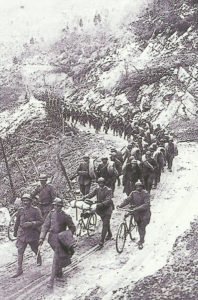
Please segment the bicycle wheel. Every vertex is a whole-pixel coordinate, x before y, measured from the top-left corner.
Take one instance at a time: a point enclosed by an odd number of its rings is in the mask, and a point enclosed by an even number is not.
[[[133,216],[130,217],[129,230],[129,235],[131,240],[133,241],[136,239],[133,237],[134,233],[135,229],[136,231],[136,226]]]
[[[94,233],[96,228],[97,222],[97,216],[95,213],[93,214],[88,218],[87,223],[87,232],[88,236],[92,236]]]
[[[14,227],[16,220],[17,212],[15,212],[11,217],[8,227],[7,231],[8,237],[10,241],[15,241],[16,239],[16,237],[14,237]]]
[[[78,239],[81,235],[83,230],[83,223],[82,219],[80,219],[76,227],[76,235]]]
[[[126,240],[127,232],[127,227],[126,223],[121,223],[118,229],[116,237],[116,249],[118,253],[122,253],[123,251]]]

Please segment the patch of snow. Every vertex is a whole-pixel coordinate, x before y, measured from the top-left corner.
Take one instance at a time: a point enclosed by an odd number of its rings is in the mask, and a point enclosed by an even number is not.
[[[0,130],[1,136],[2,138],[6,137],[7,134],[13,134],[20,125],[27,121],[37,118],[43,119],[46,115],[45,114],[44,103],[35,99],[32,95],[29,101],[29,102],[20,105],[20,106],[13,110],[7,110],[1,113],[0,114]]]
[[[181,82],[185,82],[189,80],[190,79],[190,75],[184,68],[180,67],[179,70],[178,74],[178,78]]]
[[[2,207],[1,209],[0,207],[0,226],[8,226],[10,219],[10,215],[8,209],[6,207]]]
[[[102,87],[103,88],[108,89],[106,90],[111,90],[116,84],[120,79],[121,76],[124,71],[124,65],[125,64],[121,63],[119,65],[114,68],[111,68],[111,70],[107,72],[105,72],[100,76],[98,84],[98,88]]]

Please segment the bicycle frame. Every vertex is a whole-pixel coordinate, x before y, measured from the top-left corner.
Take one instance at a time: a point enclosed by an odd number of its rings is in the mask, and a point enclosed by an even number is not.
[[[119,226],[118,229],[116,237],[116,249],[118,253],[122,253],[124,248],[127,236],[129,235],[131,240],[133,241],[134,239],[132,235],[133,230],[138,228],[136,222],[133,222],[133,211],[135,211],[136,210],[123,209],[119,209],[126,212],[129,214],[125,214],[123,220]],[[127,219],[130,215],[130,220],[128,225]]]

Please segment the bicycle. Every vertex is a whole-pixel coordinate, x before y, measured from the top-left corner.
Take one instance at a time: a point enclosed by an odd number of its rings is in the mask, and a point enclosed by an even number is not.
[[[77,238],[78,238],[84,234],[81,233],[86,232],[88,236],[92,236],[95,232],[95,231],[97,224],[97,216],[95,212],[91,212],[90,209],[85,209],[87,210],[83,210],[80,216],[80,218],[76,227],[76,234]]]
[[[132,214],[134,210],[118,209],[127,212],[124,216],[124,218],[121,224],[119,225],[116,237],[116,249],[119,254],[122,253],[124,248],[127,236],[129,235],[131,240],[133,241],[135,240],[133,236],[133,234],[136,229],[137,232],[137,224],[134,220],[133,214]],[[127,222],[127,217],[130,216],[129,222]]]

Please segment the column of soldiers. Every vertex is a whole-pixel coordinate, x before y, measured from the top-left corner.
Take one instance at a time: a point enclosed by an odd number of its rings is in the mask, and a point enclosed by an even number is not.
[[[90,192],[92,182],[92,178],[89,172],[90,168],[89,163],[90,158],[89,155],[84,155],[83,160],[77,171],[81,191],[83,195],[82,200],[90,199],[96,196],[96,201],[92,207],[92,211],[97,213],[101,217],[103,225],[101,239],[99,243],[100,247],[103,247],[105,240],[109,240],[112,236],[110,225],[111,216],[114,208],[113,199],[117,180],[118,186],[121,184],[120,177],[122,175],[123,192],[128,196],[118,207],[122,207],[128,204],[136,209],[134,217],[137,223],[140,237],[138,244],[139,249],[143,249],[144,240],[146,232],[146,227],[149,223],[151,214],[150,209],[150,196],[151,190],[156,188],[161,179],[161,175],[167,165],[169,172],[172,172],[172,165],[174,157],[178,154],[177,146],[171,135],[167,135],[164,129],[158,124],[155,129],[148,123],[144,120],[145,125],[141,129],[138,124],[134,124],[135,132],[133,135],[133,139],[128,145],[124,151],[119,151],[112,147],[110,155],[101,158],[101,162],[95,168],[96,180],[99,186],[95,190]]]
[[[112,238],[112,234],[110,226],[111,217],[114,209],[113,197],[116,190],[116,183],[120,187],[122,178],[123,192],[127,196],[118,206],[119,208],[129,205],[135,209],[134,218],[137,223],[140,238],[138,244],[139,249],[143,248],[146,231],[146,227],[149,223],[151,214],[150,209],[150,196],[151,190],[156,188],[161,179],[161,175],[166,165],[171,173],[172,167],[174,157],[178,154],[176,145],[172,136],[164,131],[159,124],[154,129],[150,121],[142,119],[131,124],[130,119],[123,127],[120,121],[120,128],[116,126],[112,128],[112,122],[116,123],[112,116],[107,117],[104,122],[100,121],[98,124],[97,115],[88,114],[86,120],[75,111],[69,110],[65,115],[68,121],[71,117],[73,123],[81,122],[84,124],[89,123],[89,126],[94,126],[98,132],[103,127],[107,134],[109,128],[113,129],[115,134],[128,138],[129,143],[127,147],[122,151],[112,148],[108,156],[104,156],[94,170],[98,187],[89,192],[94,178],[90,175],[90,159],[89,155],[85,155],[77,170],[78,178],[83,201],[96,197],[96,200],[92,202],[91,211],[97,213],[100,217],[102,221],[102,231],[99,245],[102,249],[105,241]],[[54,256],[51,277],[48,286],[53,288],[54,279],[63,277],[62,268],[70,264],[72,256],[74,252],[72,235],[75,233],[75,226],[71,217],[62,210],[63,202],[58,196],[52,185],[47,183],[47,176],[44,174],[40,174],[40,184],[31,194],[26,194],[22,196],[23,207],[18,210],[14,233],[17,238],[18,258],[18,268],[16,274],[12,277],[19,277],[23,272],[22,264],[23,262],[23,255],[28,244],[33,252],[37,254],[37,266],[42,264],[39,248],[42,244],[48,232],[49,234],[48,241],[54,252]],[[33,206],[32,201],[36,198],[37,207]]]

